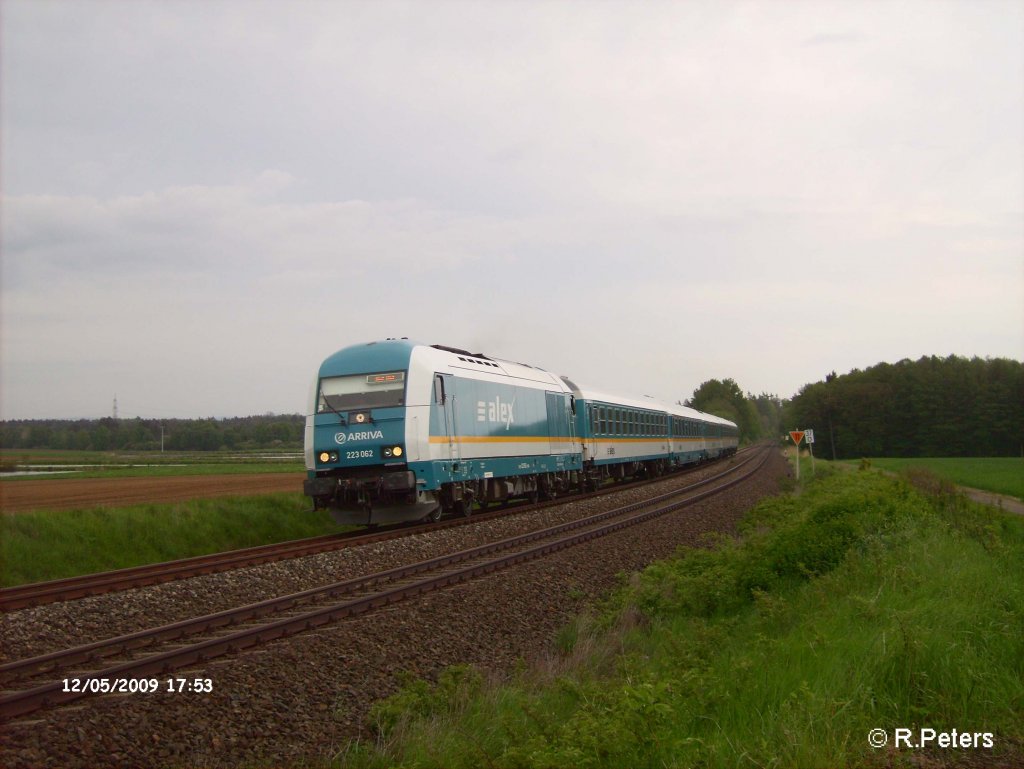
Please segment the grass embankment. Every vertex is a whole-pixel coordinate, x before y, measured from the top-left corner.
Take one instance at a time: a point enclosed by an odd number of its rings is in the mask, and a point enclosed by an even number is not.
[[[937,476],[958,485],[1009,495],[1024,500],[1024,458],[1016,457],[998,457],[992,458],[871,458],[872,466],[893,472],[900,472],[913,468],[922,468],[931,472]]]
[[[339,760],[351,766],[538,767],[599,766],[865,766],[1024,763],[1024,522],[950,495],[928,496],[902,481],[867,472],[831,473],[804,485],[799,495],[764,500],[746,519],[740,541],[722,541],[715,549],[683,551],[680,558],[655,564],[624,586],[594,618],[580,620],[562,634],[553,659],[501,682],[486,682],[472,669],[451,669],[436,685],[417,680],[375,707],[371,719],[379,738],[352,746]],[[922,750],[894,746],[896,728],[920,730],[991,733],[995,748],[959,751],[931,746]],[[887,729],[889,746],[875,750],[867,743],[871,729]]]
[[[65,511],[29,512],[0,517],[0,585],[5,586],[35,582],[325,534],[340,530],[325,511],[310,512],[310,502],[303,494],[273,494],[254,497],[227,497],[172,504],[149,504],[115,508],[102,507]]]

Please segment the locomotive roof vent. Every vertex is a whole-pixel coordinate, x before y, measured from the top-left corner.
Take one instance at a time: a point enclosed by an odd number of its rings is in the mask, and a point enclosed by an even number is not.
[[[430,346],[436,349],[453,353],[460,357],[458,358],[466,362],[470,362],[497,367],[497,364],[483,362],[492,360],[483,353],[472,353],[462,349],[435,344]],[[470,357],[475,360],[469,360]]]
[[[469,359],[459,355],[458,359],[465,362],[499,368],[500,367],[496,364],[488,361],[476,359]]]

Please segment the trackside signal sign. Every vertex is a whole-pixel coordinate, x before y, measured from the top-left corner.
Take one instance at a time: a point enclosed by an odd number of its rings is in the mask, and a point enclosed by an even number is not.
[[[804,431],[790,431],[789,434],[795,445],[799,445],[804,436]]]

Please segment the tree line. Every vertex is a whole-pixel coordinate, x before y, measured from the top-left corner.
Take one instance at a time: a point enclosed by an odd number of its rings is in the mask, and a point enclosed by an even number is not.
[[[831,372],[824,380],[804,386],[788,405],[785,412],[786,429],[811,428],[815,431],[815,451],[826,458],[841,459],[871,457],[1021,456],[1024,451],[1024,363],[1004,358],[991,359],[931,356],[914,361],[904,359],[895,364],[883,363],[843,375]]]
[[[782,410],[784,402],[776,395],[764,393],[756,396],[749,393],[745,395],[737,383],[731,377],[723,380],[713,379],[703,383],[694,391],[694,396],[681,404],[729,420],[736,424],[739,430],[741,443],[748,443],[778,434],[781,429]]]
[[[745,394],[732,378],[706,380],[683,405],[729,419],[739,426],[741,443],[779,437],[789,429],[814,429],[816,453],[827,458],[946,456],[1021,456],[1024,452],[1024,363],[1002,358],[929,357],[882,364],[841,375],[832,372],[821,381],[806,385],[788,402],[773,394]],[[0,422],[0,448],[11,449],[160,450],[162,427],[164,449],[175,451],[201,451],[231,449],[302,448],[304,416],[295,414],[215,419],[177,419],[19,420]]]
[[[108,418],[85,420],[15,420],[0,422],[0,447],[8,449],[159,451],[162,447],[168,451],[205,451],[282,448],[301,449],[303,440],[304,418],[301,414],[271,415],[218,419],[120,419]]]

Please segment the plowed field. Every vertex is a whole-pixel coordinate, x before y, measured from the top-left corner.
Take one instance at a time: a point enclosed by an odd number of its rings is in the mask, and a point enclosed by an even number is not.
[[[301,493],[304,473],[266,473],[246,475],[179,476],[160,478],[89,479],[55,479],[0,482],[0,508],[5,514],[40,509],[63,509],[98,506],[119,506],[146,503],[164,503],[219,496],[240,496],[287,492]]]

